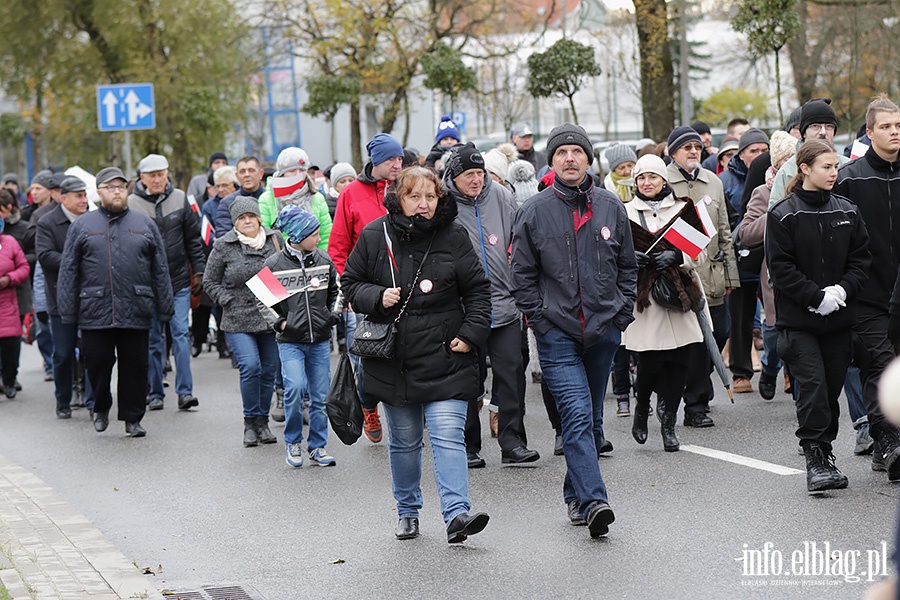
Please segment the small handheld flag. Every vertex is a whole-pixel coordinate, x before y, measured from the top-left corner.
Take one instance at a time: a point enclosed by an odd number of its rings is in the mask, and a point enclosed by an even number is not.
[[[662,237],[671,243],[677,248],[695,260],[711,241],[710,237],[699,231],[679,217],[666,231]]]
[[[208,218],[204,214],[202,217],[200,230],[201,234],[201,238],[204,244],[208,246],[212,244],[214,235],[214,229]]]
[[[258,299],[267,307],[271,307],[292,295],[279,281],[268,267],[265,267],[250,279],[245,284]]]
[[[392,286],[396,288],[395,269],[399,274],[399,268],[395,259],[393,251],[392,241],[388,234],[387,230],[386,223],[383,223],[383,227],[387,250],[388,255],[392,266],[391,272],[392,280]]]
[[[188,194],[187,199],[193,212],[199,214],[200,212],[200,208],[193,194]]]

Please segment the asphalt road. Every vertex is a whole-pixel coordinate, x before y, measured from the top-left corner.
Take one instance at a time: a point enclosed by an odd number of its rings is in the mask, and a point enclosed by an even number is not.
[[[838,466],[849,476],[850,488],[814,498],[807,495],[804,474],[781,474],[684,450],[665,454],[654,419],[649,443],[639,447],[630,437],[630,419],[615,418],[615,401],[608,399],[606,433],[616,450],[600,462],[617,518],[607,539],[590,540],[586,528],[569,526],[561,493],[564,459],[552,456],[553,436],[536,385],[529,384],[526,421],[531,445],[543,455],[534,467],[501,467],[498,445],[488,437],[487,416],[483,412],[485,469],[470,472],[470,493],[475,508],[492,516],[486,531],[457,546],[447,545],[428,457],[423,468],[424,505],[420,539],[401,542],[393,538],[396,514],[391,493],[386,442],[375,445],[364,439],[349,448],[332,435],[328,450],[338,459],[336,468],[290,468],[284,463],[284,444],[244,449],[237,372],[210,352],[193,361],[198,410],[188,414],[176,412],[171,391],[164,410],[146,415],[147,438],[125,439],[123,424],[114,421],[103,435],[94,432],[84,409],[65,422],[55,418],[52,384],[43,382],[36,347],[24,347],[20,379],[25,388],[14,401],[0,400],[0,453],[39,476],[89,518],[137,565],[163,570],[150,578],[159,589],[188,590],[211,584],[249,585],[265,599],[322,598],[860,598],[885,549],[892,551],[899,488],[870,469],[870,457],[853,457],[853,430],[845,413],[835,448]],[[733,406],[721,394],[713,406],[714,429],[677,428],[681,444],[725,452],[792,469],[805,469],[793,432],[796,424],[792,401],[781,392],[769,403],[754,393],[737,396]],[[828,575],[815,570],[828,543]],[[272,428],[281,440],[281,425]]]

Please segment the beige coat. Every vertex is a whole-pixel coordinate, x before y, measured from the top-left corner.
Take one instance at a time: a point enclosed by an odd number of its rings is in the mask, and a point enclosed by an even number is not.
[[[761,185],[753,190],[743,219],[738,227],[738,233],[743,243],[749,247],[754,247],[764,243],[764,236],[767,218],[767,213],[771,191],[766,185]],[[767,264],[763,259],[760,271],[760,287],[765,314],[765,320],[767,324],[775,325],[775,312],[774,291],[769,280]]]
[[[644,351],[673,349],[702,341],[703,337],[696,315],[692,311],[684,312],[669,310],[656,304],[651,297],[651,304],[640,313],[635,306],[634,313],[635,319],[623,333],[622,340],[627,350],[639,352]],[[670,194],[662,201],[658,213],[654,213],[648,204],[637,197],[625,206],[629,219],[640,225],[641,221],[639,214],[643,213],[649,231],[654,233],[680,212],[685,204],[685,200],[677,200]],[[682,252],[683,257],[682,268],[702,285],[694,269],[706,262],[706,253],[701,253],[696,261]],[[708,308],[704,307],[708,322],[712,322],[708,312]]]
[[[732,240],[722,183],[712,172],[701,168],[696,180],[689,182],[676,164],[673,162],[667,166],[668,180],[677,197],[689,197],[696,203],[703,202],[710,217],[718,230],[706,250],[706,262],[700,265],[697,270],[703,285],[709,305],[718,306],[724,303],[726,288],[740,287],[740,283]],[[725,261],[715,259],[721,251]]]

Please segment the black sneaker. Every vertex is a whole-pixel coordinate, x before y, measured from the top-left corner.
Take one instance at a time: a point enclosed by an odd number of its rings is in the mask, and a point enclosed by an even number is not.
[[[714,421],[704,412],[697,413],[686,413],[684,418],[683,425],[687,427],[702,428],[706,428],[715,426]]]
[[[615,516],[610,506],[605,502],[599,501],[592,504],[588,509],[586,513],[586,520],[590,533],[590,538],[597,538],[606,535],[609,530],[609,525],[614,522]]]
[[[158,410],[162,410],[164,407],[164,402],[163,398],[150,398],[147,404],[147,408],[152,411]]]
[[[875,439],[873,446],[873,450],[871,466],[871,470],[878,472],[886,472],[887,470],[883,451],[881,449],[881,444]]]
[[[486,466],[485,460],[481,457],[479,453],[475,452],[467,453],[467,467],[470,469],[478,468],[482,468]]]
[[[587,523],[581,513],[578,500],[573,500],[567,503],[567,512],[571,525],[576,526],[585,526]]]
[[[766,400],[770,400],[774,398],[776,389],[776,377],[767,375],[765,372],[761,372],[758,388],[761,397]]]
[[[803,446],[807,465],[807,489],[810,494],[817,494],[827,490],[840,488],[840,482],[834,476],[827,458],[827,454],[830,454],[830,450],[824,449],[819,443],[813,442],[805,442]]]
[[[71,408],[67,407],[62,408],[57,408],[56,412],[56,416],[60,419],[70,419],[72,415]]]
[[[190,394],[179,394],[178,399],[178,410],[184,411],[197,407],[199,403],[198,399]]]
[[[883,431],[882,436],[880,441],[886,469],[889,481],[896,481],[900,480],[900,434],[890,426],[890,430]]]

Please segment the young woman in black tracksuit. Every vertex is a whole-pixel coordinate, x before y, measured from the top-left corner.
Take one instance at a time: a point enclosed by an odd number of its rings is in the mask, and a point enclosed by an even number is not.
[[[871,261],[868,249],[868,235],[855,205],[831,192],[837,177],[838,157],[830,143],[819,140],[807,140],[797,154],[798,173],[788,186],[788,196],[770,208],[766,229],[766,255],[775,294],[776,326],[779,330],[778,353],[789,367],[799,392],[797,403],[798,428],[796,433],[806,456],[808,492],[814,493],[847,487],[847,478],[835,467],[832,445],[838,431],[839,397],[851,356],[851,333],[856,317],[856,299],[867,279],[866,271]]]

